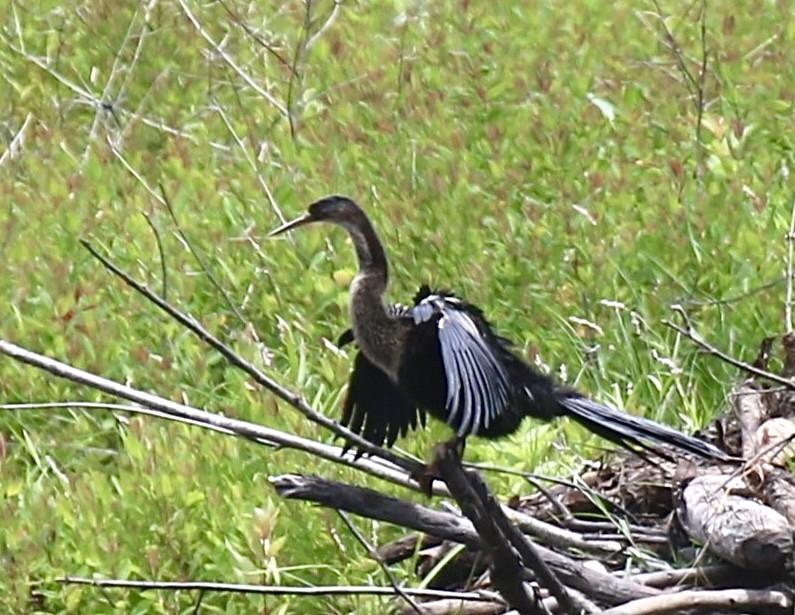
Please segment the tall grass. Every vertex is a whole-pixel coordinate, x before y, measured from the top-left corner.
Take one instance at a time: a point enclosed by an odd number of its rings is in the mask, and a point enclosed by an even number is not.
[[[525,355],[597,397],[677,425],[698,428],[721,409],[735,371],[699,353],[659,323],[674,302],[684,304],[702,333],[733,354],[751,358],[761,337],[783,330],[783,262],[792,198],[794,10],[787,2],[709,2],[705,13],[707,60],[701,144],[696,141],[699,113],[668,45],[654,4],[644,2],[426,3],[239,2],[195,3],[85,0],[26,4],[12,1],[0,6],[0,125],[4,141],[0,148],[0,336],[144,389],[319,438],[327,438],[225,365],[218,356],[109,278],[75,241],[90,236],[140,279],[168,292],[168,297],[330,415],[335,413],[350,361],[325,345],[347,326],[347,279],[355,265],[342,234],[304,233],[289,242],[265,242],[265,232],[321,195],[337,191],[358,198],[370,212],[390,249],[394,299],[405,301],[423,281],[454,289],[480,305]],[[0,413],[0,490],[4,521],[0,539],[0,593],[10,612],[190,612],[197,595],[99,591],[58,585],[52,580],[62,574],[300,584],[386,582],[338,518],[326,511],[274,499],[266,480],[268,474],[305,469],[355,482],[366,478],[289,452],[265,453],[246,444],[175,425],[82,412],[25,411]],[[564,473],[605,444],[570,424],[528,424],[518,435],[497,443],[473,441],[466,450],[471,459]],[[201,599],[203,612],[342,613],[383,611],[382,599],[292,600],[208,594]],[[96,395],[0,359],[1,401],[96,400]],[[698,8],[667,1],[662,8],[688,68],[697,75],[703,59]],[[421,456],[446,432],[436,425],[399,443]],[[504,495],[529,489],[520,479],[491,477]],[[377,542],[396,535],[390,528],[359,522]],[[412,578],[411,565],[397,571],[400,578]],[[164,193],[173,205],[173,219],[161,199]],[[248,323],[268,350],[262,353]]]

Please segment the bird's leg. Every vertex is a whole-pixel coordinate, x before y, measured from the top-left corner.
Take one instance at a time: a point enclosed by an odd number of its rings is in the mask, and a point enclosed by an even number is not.
[[[447,442],[444,445],[453,458],[457,460],[460,464],[462,462],[466,443],[466,437],[457,435]]]
[[[431,497],[433,493],[433,481],[439,478],[439,475],[434,466],[434,462],[422,465],[418,470],[414,471],[409,475],[411,479],[418,483],[420,489],[426,496]]]
[[[418,483],[422,491],[429,497],[432,495],[433,481],[440,478],[440,473],[437,468],[437,459],[441,456],[454,459],[460,464],[462,460],[466,442],[465,437],[460,436],[457,436],[445,442],[436,445],[433,460],[424,466],[417,472],[412,473],[410,477]]]

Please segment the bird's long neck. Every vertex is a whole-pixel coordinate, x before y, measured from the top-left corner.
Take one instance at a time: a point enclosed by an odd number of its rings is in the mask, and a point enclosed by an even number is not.
[[[355,224],[346,224],[345,227],[351,238],[355,248],[359,263],[360,275],[364,275],[382,278],[380,292],[385,292],[388,276],[388,265],[386,255],[382,244],[372,225],[366,217],[362,216]]]
[[[383,296],[386,290],[388,281],[388,266],[385,251],[369,220],[363,219],[355,225],[346,226],[355,248],[359,263],[359,272],[351,284],[350,311],[354,336],[361,350],[366,357],[396,380],[401,348],[400,342],[402,329],[401,323],[387,310]]]

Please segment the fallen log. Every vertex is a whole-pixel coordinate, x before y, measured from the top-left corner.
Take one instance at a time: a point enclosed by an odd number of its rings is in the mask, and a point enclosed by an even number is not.
[[[708,475],[695,478],[688,482],[678,494],[677,517],[682,527],[689,536],[725,560],[748,570],[780,572],[792,569],[793,553],[792,529],[784,516],[754,498],[744,497],[749,490],[743,480],[738,477],[733,478],[722,475]],[[733,492],[746,492],[739,496]]]
[[[482,550],[485,546],[469,521],[455,514],[440,511],[385,495],[373,490],[308,475],[287,474],[268,478],[270,482],[282,497],[309,501],[369,518],[386,522],[463,544],[472,549]],[[553,551],[541,545],[537,545],[540,555],[565,585],[578,590],[595,602],[611,605],[616,605],[640,598],[659,595],[660,590],[593,569],[581,561]]]

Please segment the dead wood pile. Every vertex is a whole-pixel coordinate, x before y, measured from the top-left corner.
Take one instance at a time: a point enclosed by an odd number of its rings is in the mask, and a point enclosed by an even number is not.
[[[785,465],[795,454],[791,441],[795,430],[795,398],[792,391],[759,378],[742,381],[731,394],[729,410],[708,429],[707,437],[746,463],[715,465],[683,456],[653,463],[628,453],[586,470],[575,480],[548,484],[531,479],[537,490],[500,507],[478,474],[461,468],[443,447],[437,450],[435,465],[459,507],[438,509],[413,504],[369,490],[306,476],[277,476],[271,480],[281,495],[310,501],[417,530],[378,549],[383,560],[391,565],[414,557],[416,576],[433,589],[483,591],[484,600],[439,600],[421,603],[421,613],[470,615],[507,613],[586,612],[632,615],[647,613],[792,613],[793,527],[795,523],[795,479]],[[757,363],[766,363],[768,344]],[[401,613],[416,613],[416,604]]]

